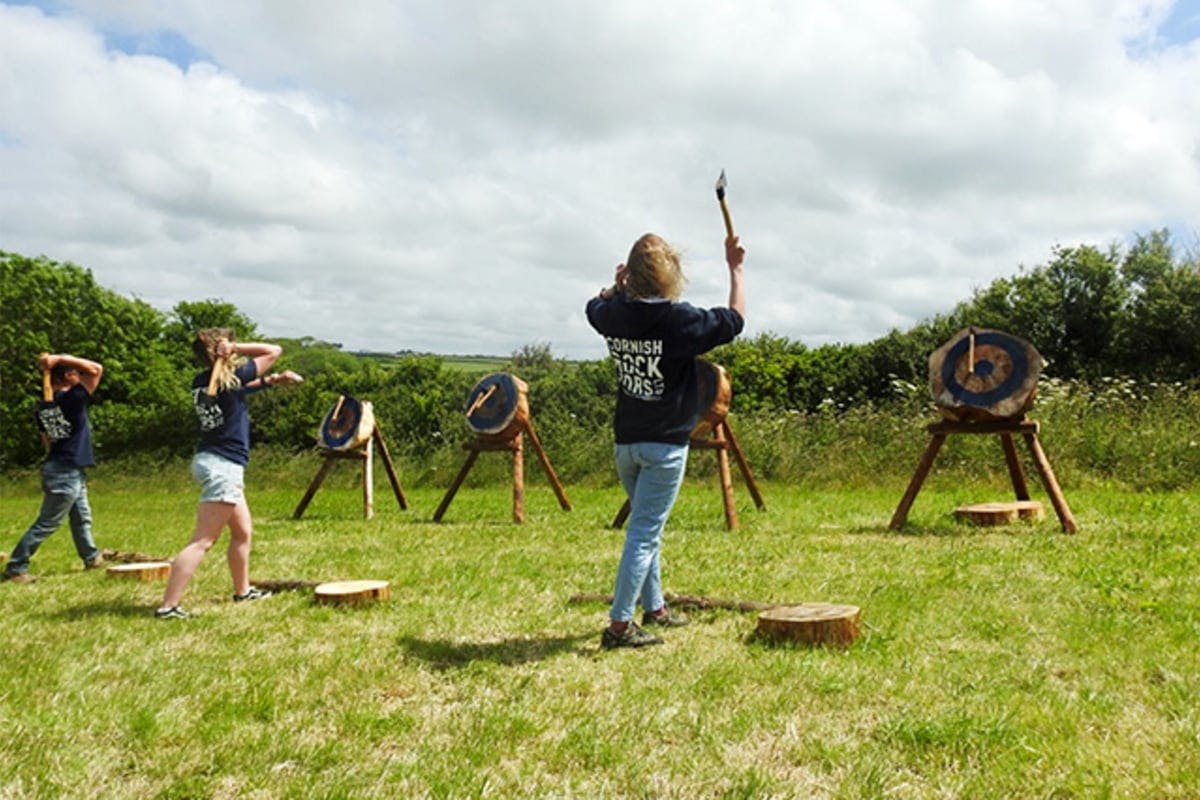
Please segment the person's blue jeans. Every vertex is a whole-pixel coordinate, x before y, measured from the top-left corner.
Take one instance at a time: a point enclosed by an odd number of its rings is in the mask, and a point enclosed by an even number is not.
[[[42,467],[43,502],[37,519],[20,540],[11,554],[5,569],[9,574],[20,574],[28,571],[30,560],[43,542],[69,518],[71,532],[78,555],[86,563],[97,557],[100,553],[92,538],[92,516],[88,500],[84,471],[80,468],[48,460]]]
[[[618,569],[610,618],[615,621],[632,621],[635,606],[639,599],[644,611],[656,611],[665,605],[662,590],[660,568],[660,555],[663,530],[681,486],[685,472],[688,454],[688,445],[643,442],[616,445],[615,451],[617,471],[629,499],[631,508],[622,555]]]

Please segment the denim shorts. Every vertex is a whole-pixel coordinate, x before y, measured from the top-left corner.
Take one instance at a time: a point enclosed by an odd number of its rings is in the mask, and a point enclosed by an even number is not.
[[[215,502],[236,504],[244,500],[244,467],[215,454],[201,451],[194,456],[191,466],[192,477],[201,487],[200,502]]]

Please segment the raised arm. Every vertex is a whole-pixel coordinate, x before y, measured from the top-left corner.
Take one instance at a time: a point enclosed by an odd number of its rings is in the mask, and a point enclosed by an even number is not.
[[[79,381],[90,395],[94,393],[100,381],[103,371],[103,367],[100,363],[68,354],[42,354],[39,358],[39,362],[43,370],[52,370],[56,367],[69,367],[74,369],[78,372],[80,377]]]
[[[735,235],[727,238],[725,242],[726,260],[730,276],[730,289],[728,306],[736,311],[745,319],[746,313],[745,296],[743,282],[743,266],[745,250],[740,243],[740,238]]]
[[[261,376],[265,375],[282,353],[282,348],[276,344],[255,342],[231,342],[223,340],[217,345],[217,357],[226,358],[235,354],[244,356],[254,361],[256,366],[256,375]]]

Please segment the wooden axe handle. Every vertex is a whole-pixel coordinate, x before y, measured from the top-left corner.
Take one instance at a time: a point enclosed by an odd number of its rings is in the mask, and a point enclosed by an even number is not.
[[[50,403],[53,399],[53,389],[51,379],[51,369],[43,369],[42,381],[43,383],[43,400]]]
[[[465,413],[466,417],[470,418],[478,408],[485,404],[488,399],[498,390],[500,384],[494,384],[479,396]]]
[[[211,372],[209,382],[207,388],[207,395],[211,397],[216,396],[218,389],[220,374],[222,372],[226,362],[224,358],[218,357],[215,361]]]
[[[734,230],[731,216],[724,197],[719,198],[719,204],[728,238],[732,238],[734,235]]]

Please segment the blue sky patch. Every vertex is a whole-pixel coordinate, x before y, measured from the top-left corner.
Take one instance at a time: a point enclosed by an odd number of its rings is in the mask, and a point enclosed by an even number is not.
[[[1200,0],[1179,0],[1174,5],[1166,18],[1157,30],[1158,35],[1168,46],[1186,44],[1200,38]]]
[[[145,30],[113,29],[98,19],[93,21],[103,35],[106,49],[133,55],[144,55],[155,56],[168,60],[184,70],[197,61],[215,62],[211,55],[196,46],[180,33],[170,29]],[[4,0],[6,5],[36,7],[48,16],[55,17],[69,16],[74,12],[68,0]]]
[[[194,45],[178,32],[167,29],[150,31],[126,32],[105,31],[105,44],[107,49],[119,51],[132,55],[145,55],[161,57],[185,70],[193,63],[200,61],[215,62],[211,56]]]

